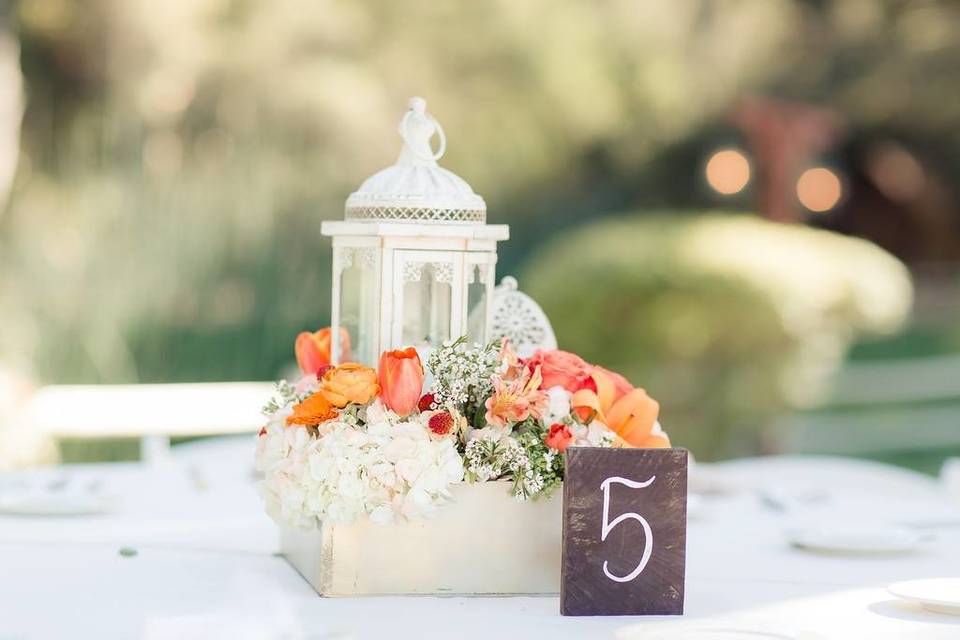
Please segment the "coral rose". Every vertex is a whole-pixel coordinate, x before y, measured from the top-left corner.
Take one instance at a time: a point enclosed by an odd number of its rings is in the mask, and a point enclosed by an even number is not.
[[[544,440],[546,445],[551,448],[563,452],[572,442],[574,438],[573,434],[568,425],[561,423],[554,423],[550,428]]]
[[[560,350],[538,350],[526,363],[529,370],[533,372],[538,365],[541,369],[542,381],[541,388],[546,389],[556,386],[560,386],[573,393],[590,385],[592,366],[575,354]]]
[[[634,389],[633,385],[622,375],[599,366],[594,365],[591,377],[595,387],[597,385],[596,380],[600,375],[604,375],[612,382],[615,394],[615,400],[620,398]]]
[[[328,327],[315,332],[301,332],[297,337],[295,343],[295,354],[298,365],[304,374],[315,374],[322,369],[330,365],[332,361],[332,329]],[[350,341],[348,332],[341,327],[340,332],[340,348],[341,356],[339,360],[350,360]]]
[[[311,426],[320,424],[334,418],[338,415],[335,407],[324,397],[322,393],[318,392],[306,398],[301,402],[294,405],[292,414],[286,418],[287,425],[294,425]]]
[[[423,388],[424,376],[424,370],[418,354],[414,347],[401,350],[387,351],[382,354],[379,363],[379,377],[381,398],[386,406],[402,417],[409,415],[418,405]]]
[[[380,390],[377,377],[377,373],[374,369],[355,363],[347,363],[330,369],[324,373],[321,382],[320,392],[332,406],[342,408],[350,404],[366,404],[376,397]]]

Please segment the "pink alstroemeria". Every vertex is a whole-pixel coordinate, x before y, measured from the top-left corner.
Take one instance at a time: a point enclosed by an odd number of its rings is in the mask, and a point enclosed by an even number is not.
[[[494,394],[485,402],[486,410],[485,419],[488,424],[503,428],[531,417],[539,418],[548,407],[549,399],[548,395],[539,389],[542,383],[542,376],[539,366],[531,372],[526,369],[516,380],[506,381],[497,375],[494,380]]]
[[[501,375],[501,378],[506,381],[516,380],[526,368],[524,363],[513,349],[508,338],[504,337],[502,340],[500,352],[500,360],[505,366],[504,371]]]

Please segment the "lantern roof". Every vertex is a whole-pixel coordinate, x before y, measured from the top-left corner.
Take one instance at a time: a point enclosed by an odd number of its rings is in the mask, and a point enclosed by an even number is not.
[[[418,96],[409,100],[409,108],[401,120],[398,129],[403,145],[397,162],[368,178],[346,201],[345,221],[374,221],[458,224],[484,224],[486,220],[486,204],[482,197],[475,193],[466,181],[454,173],[439,166],[437,162],[446,152],[446,140],[444,132],[438,121],[426,111],[426,101]],[[434,152],[430,140],[436,133],[439,147]]]

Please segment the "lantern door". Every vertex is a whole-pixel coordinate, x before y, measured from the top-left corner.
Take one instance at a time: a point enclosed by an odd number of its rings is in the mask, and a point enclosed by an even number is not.
[[[464,254],[465,270],[465,284],[466,290],[463,302],[463,312],[466,319],[465,333],[470,343],[485,343],[491,338],[488,334],[492,317],[495,276],[495,269],[497,257],[495,252],[468,252]]]
[[[353,361],[369,365],[375,364],[379,356],[380,291],[381,273],[379,248],[373,244],[358,243],[358,245],[335,245],[334,250],[332,324],[336,329],[332,337],[332,358],[334,363]]]
[[[413,346],[419,348],[429,348],[462,334],[464,326],[464,266],[461,252],[424,250],[395,250],[393,257],[394,294],[393,299],[391,341],[394,346]]]

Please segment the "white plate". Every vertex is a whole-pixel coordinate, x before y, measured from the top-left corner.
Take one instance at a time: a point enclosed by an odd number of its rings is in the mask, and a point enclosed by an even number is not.
[[[899,527],[877,524],[876,525],[824,526],[813,526],[790,529],[786,532],[787,538],[793,546],[813,551],[833,553],[861,554],[875,554],[906,553],[916,550],[923,541],[923,536],[918,532]]]
[[[887,586],[888,591],[895,596],[918,603],[928,610],[951,615],[960,615],[960,578],[937,578],[933,579],[922,579],[899,582]]]

